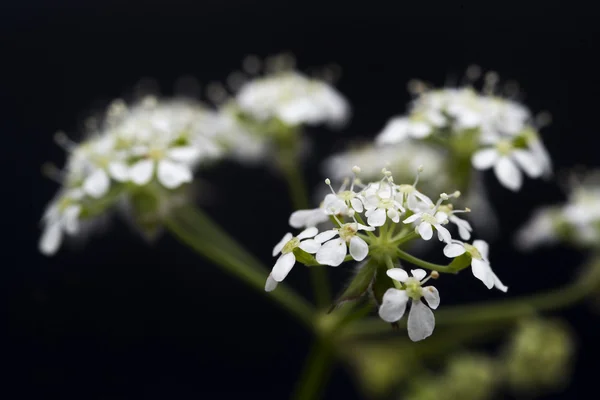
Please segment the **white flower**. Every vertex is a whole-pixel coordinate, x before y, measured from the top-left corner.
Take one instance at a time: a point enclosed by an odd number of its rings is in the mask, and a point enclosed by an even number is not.
[[[518,191],[522,185],[522,179],[521,168],[530,178],[536,178],[542,176],[543,170],[538,161],[530,152],[524,149],[514,148],[509,140],[498,140],[495,147],[484,148],[478,151],[472,156],[472,164],[476,169],[483,170],[493,167],[496,176],[502,185],[514,191]]]
[[[297,210],[290,215],[289,221],[289,225],[294,228],[306,228],[316,226],[321,223],[325,222],[329,220],[329,216],[328,215],[323,207],[312,209]]]
[[[448,222],[448,217],[444,212],[438,211],[435,207],[433,210],[427,211],[421,211],[414,214],[403,221],[403,223],[407,224],[415,222],[417,223],[417,231],[423,240],[430,240],[433,235],[433,228],[437,230],[439,240],[448,243],[452,240],[450,232],[444,227],[441,225]]]
[[[393,144],[401,142],[408,138],[412,138],[421,139],[427,137],[431,133],[432,129],[426,122],[418,120],[413,120],[407,117],[395,117],[390,120],[376,138],[375,140],[378,145],[387,144]]]
[[[426,277],[427,273],[422,269],[410,270],[413,277],[409,277],[406,271],[400,268],[392,268],[387,271],[387,275],[391,278],[403,284],[403,290],[392,288],[388,289],[384,294],[382,303],[379,309],[379,316],[386,322],[394,323],[401,319],[405,312],[408,301],[412,298],[412,303],[408,318],[407,326],[409,337],[412,341],[420,341],[430,336],[433,332],[435,325],[435,317],[430,309],[435,309],[439,306],[440,300],[439,293],[435,287],[431,286],[421,287],[427,281]],[[427,302],[429,307],[424,304],[422,300],[423,296]]]
[[[522,250],[529,250],[541,244],[548,244],[557,242],[560,238],[556,229],[557,220],[561,219],[561,210],[556,207],[545,207],[535,211],[527,223],[520,230],[516,236],[515,245]]]
[[[243,85],[236,97],[237,103],[242,110],[259,120],[267,120],[271,118],[276,118],[291,126],[302,124],[314,125],[324,123],[336,125],[344,123],[349,115],[349,106],[346,100],[334,89],[324,82],[309,78],[297,72],[289,71],[255,79]]]
[[[431,208],[435,205],[430,198],[417,190],[416,187],[417,180],[413,185],[403,184],[397,186],[399,192],[401,196],[400,203],[406,206],[409,210],[414,211],[418,211],[424,209]]]
[[[74,235],[79,231],[79,218],[82,208],[79,202],[84,196],[82,189],[69,189],[60,194],[57,199],[52,201],[45,212],[42,220],[45,226],[39,244],[39,251],[46,255],[52,255],[56,253],[62,242],[63,238],[63,234]]]
[[[301,232],[298,236],[294,237],[291,233],[287,233],[277,245],[273,249],[272,256],[280,255],[275,264],[267,281],[266,288],[267,291],[273,290],[275,286],[272,281],[279,282],[283,281],[290,271],[296,262],[296,258],[293,252],[297,247],[310,254],[316,253],[320,249],[321,244],[312,238],[318,233],[317,227],[310,227]]]
[[[508,289],[499,279],[493,271],[488,258],[489,252],[489,245],[484,240],[475,240],[472,245],[455,240],[451,241],[453,242],[447,244],[444,249],[444,253],[447,257],[454,258],[466,253],[470,254],[472,260],[471,263],[471,269],[474,276],[485,284],[488,289],[495,287],[505,293]]]
[[[351,222],[342,225],[338,228],[322,232],[315,237],[315,241],[322,244],[316,253],[316,259],[320,264],[332,266],[338,266],[343,262],[349,248],[350,254],[355,261],[362,261],[368,254],[368,246],[366,242],[356,234],[359,230],[372,231],[376,228],[363,225],[355,222]],[[332,238],[339,235],[337,239]]]
[[[367,221],[370,226],[375,227],[384,226],[387,217],[394,222],[398,223],[400,219],[400,215],[406,211],[401,202],[403,198],[396,190],[396,186],[391,183],[384,182],[372,184],[365,190],[365,200],[364,202],[366,211],[364,215],[368,217]]]
[[[164,186],[169,189],[174,189],[185,183],[191,182],[193,178],[192,170],[190,165],[199,157],[200,153],[197,148],[190,146],[173,147],[169,149],[168,145],[156,144],[152,146],[139,146],[135,152],[143,158],[132,165],[129,172],[131,181],[140,186],[148,184],[152,180],[155,169],[158,181]]]
[[[470,223],[466,220],[460,218],[455,215],[458,213],[470,212],[470,209],[462,210],[454,210],[451,204],[446,205],[441,205],[438,210],[445,213],[448,217],[449,222],[454,224],[458,227],[459,236],[464,240],[469,240],[473,229]]]

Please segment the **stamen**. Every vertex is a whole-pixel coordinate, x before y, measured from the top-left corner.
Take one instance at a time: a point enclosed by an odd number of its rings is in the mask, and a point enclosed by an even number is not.
[[[329,178],[326,178],[325,180],[325,184],[328,185],[334,195],[337,194],[335,190],[333,188],[331,184],[331,182]]]
[[[415,180],[412,186],[416,188],[417,183],[418,184],[420,176],[420,174],[424,169],[423,165],[421,165],[417,168],[417,172]]]

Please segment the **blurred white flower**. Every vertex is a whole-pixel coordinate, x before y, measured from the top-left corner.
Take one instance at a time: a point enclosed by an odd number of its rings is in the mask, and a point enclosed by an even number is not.
[[[431,309],[435,309],[439,306],[440,300],[439,292],[435,287],[431,286],[421,287],[428,280],[426,271],[422,269],[411,270],[412,277],[409,277],[408,273],[400,268],[387,269],[387,275],[391,278],[402,283],[403,289],[390,288],[385,292],[381,306],[379,308],[379,316],[386,322],[394,323],[401,319],[405,312],[409,299],[412,300],[411,308],[409,313],[407,326],[409,337],[412,341],[419,341],[431,336],[435,327],[435,318]],[[423,303],[422,298],[425,298],[429,307]]]
[[[450,258],[454,258],[466,253],[468,253],[471,257],[471,269],[474,276],[483,282],[488,289],[495,287],[505,293],[508,289],[499,279],[493,271],[489,261],[489,245],[484,240],[475,240],[472,245],[455,240],[451,241],[453,242],[447,244],[444,249],[444,254]]]
[[[80,202],[85,195],[82,189],[76,188],[71,189],[66,189],[61,193],[50,203],[45,212],[42,221],[44,228],[39,244],[39,250],[45,255],[52,255],[56,253],[60,246],[63,240],[63,235],[76,235],[79,229],[79,219],[82,209]]]
[[[285,71],[254,79],[242,86],[236,96],[236,101],[241,110],[251,115],[256,119],[263,121],[276,118],[290,126],[294,126],[302,124],[313,125],[325,123],[333,125],[343,124],[349,116],[349,105],[342,95],[325,82],[310,78],[293,71]]]
[[[543,169],[537,160],[530,151],[513,147],[510,141],[502,139],[497,141],[494,147],[489,147],[479,150],[473,154],[472,163],[476,169],[483,170],[493,167],[496,176],[503,186],[514,191],[518,191],[522,185],[522,169],[530,178],[539,178],[543,173]]]

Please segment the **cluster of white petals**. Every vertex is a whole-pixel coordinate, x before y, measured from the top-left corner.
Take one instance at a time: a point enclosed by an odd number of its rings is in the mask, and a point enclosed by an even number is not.
[[[530,219],[520,231],[517,236],[516,244],[523,249],[530,249],[543,244],[548,244],[563,241],[569,242],[579,246],[594,248],[600,246],[600,172],[596,171],[589,174],[580,180],[575,180],[571,187],[567,202],[561,205],[544,207],[535,211]]]
[[[327,124],[335,126],[342,125],[349,117],[350,107],[345,98],[331,86],[325,82],[317,79],[313,79],[296,71],[281,71],[252,80],[241,87],[235,98],[236,103],[241,110],[259,121],[264,121],[276,119],[289,126]]]
[[[474,168],[481,170],[492,168],[501,184],[514,191],[520,190],[523,180],[522,171],[532,179],[551,174],[552,169],[550,158],[533,125],[531,113],[526,107],[514,101],[489,93],[481,93],[469,86],[465,87],[426,90],[420,91],[412,103],[408,115],[392,118],[376,138],[376,143],[381,146],[399,144],[409,139],[422,140],[432,137],[455,142],[460,146],[465,146],[459,139],[473,133],[478,147],[472,155],[472,164]]]
[[[308,265],[317,265],[337,267],[346,261],[363,261],[371,254],[370,243],[378,238],[374,233],[377,229],[396,230],[393,226],[410,227],[406,232],[414,231],[421,239],[427,241],[433,238],[436,231],[438,240],[445,244],[444,254],[452,259],[467,253],[471,258],[472,273],[489,288],[495,287],[503,291],[507,289],[493,272],[489,262],[487,242],[475,240],[472,245],[453,239],[450,230],[446,227],[450,224],[455,225],[461,238],[468,241],[471,237],[472,228],[469,222],[457,215],[471,210],[455,210],[450,200],[460,196],[459,191],[449,195],[442,193],[436,202],[418,190],[419,174],[413,184],[396,184],[390,170],[382,169],[383,179],[363,185],[357,175],[362,174],[361,168],[354,166],[352,170],[355,176],[352,180],[346,179],[337,191],[333,188],[329,179],[325,181],[331,192],[326,195],[318,208],[298,210],[291,214],[289,223],[293,228],[305,230],[296,237],[288,232],[272,251],[274,256],[279,255],[265,286],[266,291],[273,290],[287,275],[300,255],[304,261],[311,260]],[[333,223],[334,227],[319,232],[317,227],[327,222]],[[416,305],[415,310],[419,309],[421,305]]]
[[[43,218],[45,227],[40,243],[40,251],[50,256],[58,250],[64,234],[73,236],[79,232],[78,218],[83,214],[101,213],[103,201],[138,187],[145,187],[154,181],[166,190],[172,190],[192,181],[195,168],[202,163],[213,161],[222,156],[224,150],[217,140],[213,114],[199,104],[189,101],[162,101],[149,97],[128,108],[123,101],[114,101],[109,108],[104,121],[91,132],[88,138],[79,143],[72,142],[62,133],[57,134],[57,140],[67,151],[68,155],[64,171],[53,173],[61,179],[62,187],[58,196],[50,203]]]

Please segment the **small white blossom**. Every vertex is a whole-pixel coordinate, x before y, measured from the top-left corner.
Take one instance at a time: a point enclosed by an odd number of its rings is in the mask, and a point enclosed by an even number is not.
[[[471,225],[467,220],[460,218],[455,214],[459,213],[470,212],[470,209],[462,210],[454,210],[451,204],[446,205],[442,205],[437,209],[446,214],[448,217],[449,222],[454,224],[458,227],[459,236],[464,240],[469,240],[473,229]]]
[[[404,224],[417,223],[417,233],[425,240],[430,240],[433,235],[433,227],[437,231],[439,240],[448,243],[452,240],[450,232],[441,224],[448,223],[448,217],[444,212],[438,211],[437,207],[430,210],[417,212],[403,221]]]
[[[522,179],[521,168],[530,178],[538,178],[543,174],[543,170],[537,159],[528,150],[516,148],[507,140],[504,139],[496,141],[495,147],[488,147],[480,150],[473,154],[472,163],[476,169],[483,170],[493,167],[496,176],[503,186],[514,191],[518,191],[522,185]]]
[[[357,234],[359,230],[373,231],[375,228],[364,225],[354,222],[344,224],[337,228],[319,233],[315,238],[315,241],[322,244],[316,253],[316,260],[321,264],[337,267],[343,262],[349,248],[350,254],[355,261],[362,261],[368,254],[368,244],[361,238]],[[333,238],[339,236],[337,239]]]
[[[505,293],[508,289],[499,279],[493,271],[490,264],[488,256],[489,254],[489,245],[484,240],[475,240],[472,245],[455,240],[451,241],[453,242],[447,244],[444,249],[444,254],[450,258],[454,258],[466,253],[468,253],[471,257],[471,269],[474,276],[483,282],[488,289],[495,287]]]
[[[280,255],[275,264],[268,279],[274,280],[276,282],[280,282],[284,280],[293,267],[297,259],[293,253],[294,249],[299,248],[310,254],[316,253],[321,248],[321,243],[312,238],[318,233],[317,227],[310,227],[301,232],[299,235],[294,237],[291,233],[287,233],[277,245],[273,249],[272,256]],[[274,284],[268,280],[266,286],[267,291],[274,289]]]
[[[409,299],[412,300],[411,308],[409,313],[407,326],[409,337],[412,341],[420,341],[432,335],[435,325],[435,318],[431,309],[437,309],[440,302],[439,292],[435,287],[431,286],[421,287],[429,278],[425,279],[427,275],[426,271],[422,269],[411,270],[412,277],[409,277],[408,273],[400,268],[392,268],[387,271],[387,275],[391,278],[402,283],[403,289],[389,288],[384,294],[382,303],[379,309],[379,316],[386,322],[394,323],[401,319],[405,312]],[[421,298],[425,298],[429,307],[424,304]]]
[[[406,211],[402,204],[403,196],[397,192],[396,185],[390,182],[382,182],[371,184],[365,191],[365,198],[364,202],[366,211],[364,215],[368,218],[367,222],[370,226],[375,227],[384,226],[387,217],[397,224],[400,220],[400,215]]]
[[[425,122],[421,121],[414,121],[407,117],[395,117],[390,120],[376,139],[376,143],[380,145],[387,144],[393,144],[401,142],[408,138],[422,139],[423,138],[428,137],[432,130],[431,126]]]
[[[39,244],[39,250],[45,255],[52,255],[56,253],[62,243],[64,234],[75,235],[79,229],[79,218],[82,208],[79,202],[84,196],[82,189],[76,189],[67,189],[51,202],[44,214],[42,221],[45,226]]]
[[[343,124],[349,116],[349,106],[343,96],[325,82],[309,78],[299,73],[291,71],[287,71],[255,79],[243,85],[236,97],[237,103],[242,110],[258,120],[264,121],[272,118],[276,118],[291,126],[302,124],[313,125],[324,123],[335,125]]]
[[[324,208],[325,207],[318,207],[320,208],[298,210],[294,212],[290,215],[289,222],[290,226],[297,229],[302,228],[306,228],[316,226],[329,220],[329,217]]]

